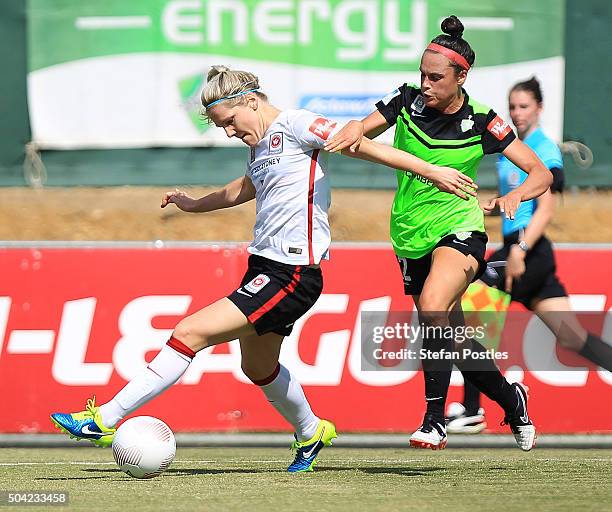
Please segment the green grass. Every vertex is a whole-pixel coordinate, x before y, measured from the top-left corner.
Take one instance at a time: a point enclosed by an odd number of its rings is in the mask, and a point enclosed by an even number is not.
[[[0,450],[0,490],[45,490],[70,492],[70,509],[106,512],[119,511],[204,510],[293,511],[386,511],[406,510],[455,512],[480,510],[519,511],[597,511],[612,510],[612,451],[602,450],[537,449],[526,454],[516,449],[472,450],[449,449],[439,452],[405,449],[324,449],[315,473],[291,475],[284,471],[292,456],[288,449],[179,448],[176,460],[166,473],[152,480],[136,480],[120,472],[114,464],[111,451],[92,448],[68,449],[5,449]],[[27,506],[28,511],[41,509]]]

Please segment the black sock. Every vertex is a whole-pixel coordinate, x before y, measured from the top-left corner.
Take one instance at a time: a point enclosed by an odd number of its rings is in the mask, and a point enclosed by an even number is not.
[[[463,404],[466,410],[466,416],[473,416],[477,415],[480,407],[480,390],[470,381],[466,380],[464,383],[464,395]]]
[[[585,344],[579,353],[580,355],[611,372],[612,372],[612,347],[598,337],[590,333],[588,333]]]
[[[434,420],[444,424],[445,412],[444,410],[449,386],[452,368],[452,359],[437,359],[425,357],[421,361],[424,374],[425,386],[425,395],[427,403],[427,408],[426,413],[432,415]],[[432,353],[444,351],[450,354],[453,344],[452,339],[448,339],[430,332],[428,335],[423,337],[423,343],[422,348]],[[432,329],[432,331],[437,331],[437,329]]]
[[[469,359],[469,361],[456,361],[456,365],[462,372],[465,382],[470,382],[478,389],[488,397],[500,405],[506,413],[511,413],[515,409],[517,400],[516,395],[511,386],[502,374],[492,359]],[[466,340],[461,348],[469,348],[475,352],[486,352],[486,350],[481,344],[474,340]]]

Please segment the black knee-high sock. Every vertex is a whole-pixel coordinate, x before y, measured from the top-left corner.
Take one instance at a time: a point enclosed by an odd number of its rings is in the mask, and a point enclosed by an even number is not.
[[[612,347],[595,335],[588,333],[585,344],[579,353],[584,357],[601,367],[611,372],[612,372]]]
[[[454,362],[462,372],[465,381],[471,383],[489,398],[499,404],[507,413],[511,413],[516,406],[517,398],[511,386],[497,367],[492,359],[469,359],[468,361]],[[469,348],[473,351],[480,352],[485,352],[486,350],[481,344],[474,340],[466,340],[461,348]]]
[[[465,380],[464,385],[464,395],[463,404],[466,410],[466,416],[473,416],[477,414],[480,407],[480,397],[481,393],[477,386],[468,380]]]
[[[452,360],[448,359],[436,359],[427,357],[422,360],[422,368],[424,373],[425,385],[425,396],[427,403],[427,414],[431,414],[436,421],[444,424],[444,411],[450,380],[452,368]],[[428,335],[423,337],[423,349],[427,350],[430,354],[443,351],[450,353],[453,345],[452,339],[448,339],[430,332]]]

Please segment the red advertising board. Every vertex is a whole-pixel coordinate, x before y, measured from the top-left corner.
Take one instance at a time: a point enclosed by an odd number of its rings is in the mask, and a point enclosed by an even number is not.
[[[51,432],[49,413],[82,410],[87,398],[95,395],[99,404],[108,400],[156,354],[178,320],[232,291],[242,278],[248,256],[244,246],[205,246],[197,247],[122,247],[0,248],[0,432]],[[298,376],[317,415],[334,420],[341,431],[411,431],[421,422],[424,407],[422,374],[415,372],[362,371],[360,344],[360,311],[413,310],[412,301],[403,295],[401,276],[390,247],[382,246],[333,246],[331,261],[324,263],[324,293],[312,310],[296,324],[292,335],[285,340],[281,360]],[[239,345],[235,341],[198,354],[181,381],[138,412],[160,417],[176,431],[290,430],[287,424],[266,401],[261,391],[241,374]],[[531,414],[541,432],[612,431],[612,374],[592,369],[545,372],[525,365],[512,373],[530,386]],[[612,276],[605,270],[612,255],[612,248],[560,248],[557,253],[558,272],[577,308],[590,311],[608,311],[612,306]],[[503,413],[488,400],[483,401],[492,431],[506,431],[498,425]],[[456,383],[451,388],[449,400],[457,400],[462,394]],[[539,342],[540,331],[534,331],[524,345]],[[612,324],[600,328],[612,334]]]

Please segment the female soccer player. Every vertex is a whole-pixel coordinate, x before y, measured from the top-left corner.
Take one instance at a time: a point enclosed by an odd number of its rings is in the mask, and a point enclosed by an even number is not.
[[[533,150],[553,174],[553,183],[549,190],[535,200],[527,201],[520,205],[513,220],[502,218],[503,246],[489,258],[489,262],[505,261],[507,265],[491,267],[480,279],[487,284],[511,294],[511,300],[521,303],[529,310],[534,311],[553,333],[561,345],[580,354],[608,371],[612,371],[612,347],[593,334],[587,332],[580,324],[571,308],[565,288],[556,275],[556,265],[552,245],[544,233],[554,214],[555,202],[552,193],[562,192],[564,184],[563,163],[559,148],[540,128],[540,117],[543,107],[543,98],[539,82],[534,78],[515,84],[509,92],[509,113],[520,139]],[[447,428],[449,432],[468,433],[479,433],[485,426],[484,412],[480,407],[480,391],[466,380],[463,404],[453,403],[449,405],[447,416]],[[497,167],[500,193],[504,194],[520,185],[528,177],[524,172],[505,157],[501,155]]]
[[[443,34],[434,38],[421,56],[421,88],[404,84],[375,105],[378,109],[361,121],[352,121],[324,146],[329,150],[358,149],[364,133],[372,139],[396,124],[394,146],[436,164],[454,166],[474,180],[483,155],[500,152],[528,174],[528,178],[518,187],[491,201],[484,209],[490,212],[496,205],[512,220],[521,201],[531,199],[545,192],[553,180],[550,172],[527,146],[517,139],[508,124],[492,110],[470,98],[462,87],[476,56],[468,43],[462,37],[464,27],[454,15],[441,22]],[[479,277],[485,268],[484,255],[487,241],[482,210],[474,197],[463,199],[440,194],[430,181],[414,174],[397,171],[398,186],[391,212],[391,239],[403,276],[405,293],[413,296],[422,323],[428,326],[449,326],[461,317],[460,298],[470,283]],[[447,441],[444,418],[444,409],[452,367],[451,359],[435,359],[438,355],[452,351],[452,340],[431,336],[422,341],[432,358],[422,360],[427,408],[422,426],[411,437],[410,442],[413,447],[443,449]],[[492,361],[483,360],[480,371],[467,372],[466,376],[475,381],[478,387],[501,405],[519,446],[524,450],[532,449],[536,433],[526,411],[527,392],[519,385],[507,383]],[[474,341],[472,348],[479,351],[485,349]]]
[[[328,216],[330,189],[327,177],[327,155],[322,151],[324,142],[337,131],[336,123],[305,110],[280,111],[271,104],[260,90],[258,78],[251,73],[214,66],[210,71],[202,96],[205,116],[217,126],[224,129],[228,137],[237,137],[250,147],[246,174],[217,191],[195,200],[181,191],[167,192],[161,201],[162,208],[171,203],[187,212],[207,212],[256,200],[256,220],[247,271],[238,288],[231,294],[183,319],[177,324],[169,341],[143,372],[124,387],[112,400],[98,407],[90,399],[86,411],[70,414],[57,413],[52,415],[53,422],[64,432],[79,439],[88,439],[98,445],[109,445],[120,421],[173,384],[181,377],[199,350],[239,338],[242,357],[242,370],[264,393],[267,399],[295,429],[296,458],[287,470],[291,472],[311,471],[318,453],[336,437],[335,425],[314,415],[299,383],[288,369],[278,363],[282,339],[291,332],[294,322],[310,309],[320,295],[323,286],[320,261],[328,258],[330,235]],[[474,195],[472,179],[453,169],[433,165],[405,152],[365,140],[354,156],[406,170],[434,183],[437,188],[464,198]]]

